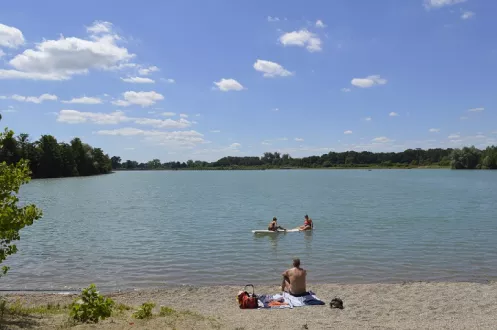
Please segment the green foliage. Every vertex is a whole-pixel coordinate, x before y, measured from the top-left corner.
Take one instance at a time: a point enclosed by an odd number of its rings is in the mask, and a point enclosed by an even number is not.
[[[16,164],[22,159],[29,161],[29,167],[31,172],[31,176],[37,178],[49,178],[92,175],[103,174],[111,172],[113,165],[120,164],[120,159],[112,161],[100,148],[94,148],[84,143],[78,138],[73,139],[70,144],[64,143],[59,143],[56,138],[50,135],[42,135],[38,141],[31,142],[28,134],[21,134],[16,138],[13,133],[11,134],[6,131],[3,135],[0,150],[0,162],[5,162],[8,164]]]
[[[18,207],[19,198],[17,197],[20,187],[30,181],[30,169],[27,161],[16,156],[16,152],[7,152],[6,150],[12,146],[13,141],[15,142],[13,131],[6,129],[3,133],[0,133],[0,151],[5,159],[10,159],[13,163],[8,164],[5,160],[0,163],[0,265],[8,256],[17,253],[17,248],[14,242],[20,239],[20,230],[27,226],[32,225],[34,221],[42,217],[42,211],[35,206],[31,204]],[[4,275],[8,272],[9,268],[4,266],[1,272]]]
[[[133,317],[137,319],[144,319],[152,317],[152,310],[155,306],[155,303],[149,302],[145,303],[143,303],[139,309],[135,312],[133,313]]]
[[[160,159],[154,159],[146,163],[140,163],[130,160],[121,163],[121,158],[117,156],[112,157],[113,169],[138,170],[162,169],[171,170],[185,169],[194,170],[221,170],[254,169],[291,168],[367,168],[371,167],[392,168],[423,167],[451,167],[457,169],[469,168],[473,169],[480,168],[497,168],[497,156],[496,147],[488,147],[484,152],[473,147],[461,149],[445,149],[437,148],[424,150],[420,149],[408,149],[402,152],[383,152],[375,153],[366,151],[358,152],[354,151],[338,152],[331,152],[317,156],[312,156],[301,158],[293,158],[288,154],[265,152],[262,157],[249,156],[245,157],[234,157],[230,156],[224,157],[214,162],[208,162],[189,160],[185,162],[172,162],[160,163]]]
[[[169,307],[165,306],[161,306],[160,310],[160,314],[158,314],[162,317],[174,315],[176,312],[175,310]]]
[[[112,299],[102,296],[97,290],[95,285],[91,284],[88,288],[83,289],[80,297],[71,304],[70,316],[74,321],[86,323],[98,323],[100,319],[104,319],[111,316],[113,308],[115,304]]]

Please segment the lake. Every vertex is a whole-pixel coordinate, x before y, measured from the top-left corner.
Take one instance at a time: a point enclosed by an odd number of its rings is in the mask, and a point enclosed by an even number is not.
[[[291,265],[292,257],[300,257],[303,267],[307,269],[309,283],[323,282],[360,283],[412,281],[484,281],[497,279],[497,171],[425,170],[285,170],[249,171],[149,171],[121,172],[98,177],[34,180],[21,189],[22,200],[36,203],[44,212],[43,218],[21,232],[18,252],[4,263],[12,267],[8,275],[0,280],[0,290],[61,290],[78,289],[93,283],[103,290],[162,287],[188,284],[197,285],[244,284],[249,283],[280,284],[280,274]],[[280,225],[290,229],[302,225],[304,214],[309,214],[316,226],[313,232],[255,236],[250,230],[266,228],[273,216],[277,216]]]

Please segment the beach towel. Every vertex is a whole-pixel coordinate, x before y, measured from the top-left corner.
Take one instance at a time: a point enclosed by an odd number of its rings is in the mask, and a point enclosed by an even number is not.
[[[318,298],[312,291],[306,293],[297,297],[285,292],[283,294],[267,295],[260,295],[258,298],[258,303],[259,309],[274,309],[289,308],[320,305],[325,305],[325,303]]]

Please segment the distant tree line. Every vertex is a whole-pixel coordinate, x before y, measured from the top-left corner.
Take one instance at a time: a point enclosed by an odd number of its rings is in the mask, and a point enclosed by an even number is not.
[[[145,163],[140,163],[130,160],[123,161],[119,156],[113,156],[111,160],[113,169],[133,170],[138,169],[239,169],[290,168],[312,168],[355,167],[416,167],[431,166],[450,167],[454,169],[497,169],[497,147],[492,146],[484,150],[480,150],[474,147],[466,147],[462,149],[444,149],[438,148],[425,150],[421,149],[408,149],[402,152],[381,152],[375,153],[366,151],[360,152],[353,151],[339,152],[331,152],[322,155],[299,158],[293,158],[288,154],[266,152],[262,157],[225,157],[213,162],[196,161],[190,160],[186,162],[170,162],[162,163],[158,158]]]
[[[28,134],[20,134],[16,137],[13,132],[5,130],[3,144],[0,148],[0,163],[5,161],[8,164],[16,164],[22,159],[29,161],[29,166],[32,178],[50,178],[80,176],[85,176],[110,173],[112,169],[110,158],[99,148],[94,148],[82,142],[79,138],[75,138],[69,143],[59,143],[56,138],[50,135],[42,135],[38,141],[31,141]]]

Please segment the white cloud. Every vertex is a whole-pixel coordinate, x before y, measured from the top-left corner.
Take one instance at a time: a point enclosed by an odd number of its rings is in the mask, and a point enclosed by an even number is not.
[[[0,112],[5,113],[14,113],[18,111],[12,106],[8,106],[8,108],[4,110],[0,110]]]
[[[350,134],[354,133],[350,130],[346,130],[345,132],[344,130],[344,134]]]
[[[279,108],[275,108],[271,109],[273,112],[278,112],[279,110]]]
[[[321,40],[316,34],[312,33],[305,29],[299,31],[295,31],[283,34],[279,39],[280,43],[286,46],[292,46],[305,47],[310,52],[322,51],[321,44]]]
[[[267,19],[268,22],[276,22],[280,21],[280,18],[276,17],[274,17],[268,16]]]
[[[71,104],[100,104],[104,102],[99,98],[95,97],[89,97],[83,96],[85,97],[78,98],[74,98],[70,100],[65,100],[61,101],[62,103]]]
[[[146,140],[155,144],[172,146],[187,147],[192,147],[205,142],[202,134],[194,130],[186,131],[174,131],[170,132],[150,130],[144,130],[136,128],[127,127],[113,130],[101,130],[96,132],[94,134],[112,136],[144,136]]]
[[[389,115],[390,117],[394,117],[399,116],[399,114],[395,112],[390,112]]]
[[[146,118],[135,118],[133,119],[134,123],[142,125],[146,125],[158,128],[174,128],[178,129],[190,127],[192,124],[191,122],[183,118],[182,118],[178,120],[166,119],[165,120]]]
[[[351,89],[347,88],[343,88],[342,87],[341,92],[346,92],[344,93],[351,92]]]
[[[260,143],[263,145],[271,145],[271,143],[267,141],[264,141]]]
[[[319,28],[325,28],[326,26],[323,22],[322,20],[317,20],[315,24],[316,27]]]
[[[141,91],[140,92],[132,91],[128,91],[123,93],[124,100],[113,101],[112,104],[119,106],[139,105],[143,107],[147,107],[153,105],[157,102],[164,99],[163,95],[158,93],[154,91],[145,92]]]
[[[57,120],[58,122],[72,124],[91,123],[101,125],[114,125],[126,122],[132,122],[136,124],[150,126],[157,128],[163,128],[170,129],[168,128],[181,129],[189,127],[193,124],[184,118],[178,120],[166,119],[165,120],[150,118],[145,118],[129,117],[122,111],[115,111],[111,113],[87,112],[83,112],[75,110],[62,110],[58,113]]]
[[[188,118],[188,115],[186,114],[180,114],[179,116],[182,118]]]
[[[126,78],[121,78],[122,81],[130,83],[155,83],[155,81],[153,79],[141,77],[130,77]]]
[[[167,79],[166,78],[166,82],[172,84],[176,83],[175,82],[175,80],[171,78]]]
[[[16,48],[24,44],[25,40],[23,35],[21,31],[18,29],[14,27],[8,26],[0,23],[0,47]]]
[[[470,18],[474,17],[475,13],[470,11],[466,11],[461,15],[461,19],[466,20],[470,19]]]
[[[149,75],[151,73],[159,71],[159,68],[156,66],[151,66],[147,68],[143,68],[138,71],[140,75]]]
[[[176,115],[176,113],[172,112],[164,112],[163,111],[162,116],[171,117]]]
[[[254,64],[253,66],[256,71],[262,72],[264,77],[271,77],[282,76],[280,77],[290,76],[295,74],[285,69],[284,67],[277,63],[269,61],[263,60],[258,59]]]
[[[456,139],[460,138],[460,135],[458,134],[452,134],[448,136],[448,139]]]
[[[298,142],[301,142],[305,140],[302,138],[295,138],[294,140]]]
[[[231,149],[239,149],[241,146],[241,144],[239,143],[233,143],[228,147]]]
[[[211,130],[210,133],[219,133],[222,131],[218,130]]]
[[[4,51],[0,49],[0,58],[1,58],[5,55]]]
[[[132,120],[121,111],[117,111],[110,113],[81,112],[76,110],[62,110],[58,113],[57,120],[58,122],[72,124],[86,123],[89,122],[97,124],[118,124],[124,122]]]
[[[244,89],[244,87],[237,81],[233,79],[225,79],[223,78],[219,81],[214,83],[218,88],[219,90],[224,92],[231,91],[240,91]]]
[[[27,49],[22,53],[17,55],[9,61],[9,65],[14,68],[12,70],[0,69],[0,79],[21,79],[44,80],[66,80],[77,74],[87,74],[90,69],[110,70],[116,68],[126,67],[135,65],[127,62],[136,55],[130,54],[126,48],[118,46],[116,42],[121,39],[118,35],[105,32],[111,29],[109,25],[106,26],[101,23],[97,23],[87,29],[94,34],[88,39],[83,39],[75,37],[66,38],[62,36],[56,40],[44,40],[36,45],[34,49]]]
[[[55,101],[59,98],[55,95],[51,94],[46,94],[46,93],[37,97],[35,96],[23,96],[15,94],[8,97],[6,96],[1,97],[4,99],[10,99],[21,102],[27,102],[39,104],[45,101]]]
[[[105,21],[96,21],[89,27],[87,27],[87,32],[94,35],[101,34],[107,34],[112,32],[112,23]]]
[[[369,88],[376,85],[383,85],[387,83],[387,80],[383,78],[382,79],[380,75],[371,75],[365,78],[354,78],[351,80],[351,84],[357,87],[364,88]]]
[[[424,5],[426,9],[430,9],[435,8],[433,9],[441,8],[447,6],[455,5],[456,4],[465,2],[467,0],[424,0]]]
[[[431,128],[430,127],[429,132],[433,133],[437,133],[441,131],[440,130],[439,128]]]
[[[364,120],[367,121],[372,121],[372,117],[365,117]]]
[[[470,112],[479,112],[484,111],[484,108],[482,107],[478,107],[480,108],[474,108],[467,110]]]
[[[388,138],[383,136],[381,137],[377,137],[373,139],[372,140],[373,143],[384,143],[391,142],[393,141]]]

